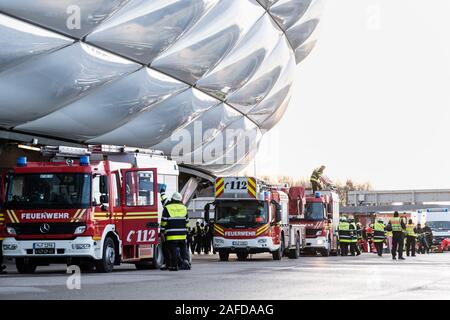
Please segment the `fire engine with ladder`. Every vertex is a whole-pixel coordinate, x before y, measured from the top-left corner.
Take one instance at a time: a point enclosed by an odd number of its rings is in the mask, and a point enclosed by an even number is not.
[[[177,191],[179,170],[176,162],[168,159],[161,152],[150,150],[138,150],[129,148],[108,146],[94,146],[89,149],[58,146],[42,148],[43,154],[49,158],[49,162],[27,162],[26,158],[20,156],[16,166],[9,171],[6,177],[6,185],[2,209],[3,221],[3,255],[8,258],[15,258],[17,270],[21,273],[33,273],[37,266],[55,263],[77,264],[84,270],[95,269],[100,272],[111,272],[114,266],[123,263],[134,263],[138,269],[157,268],[164,262],[159,237],[159,225],[162,209],[158,192],[158,184],[165,184],[168,194]]]
[[[294,259],[299,257],[301,251],[305,244],[305,226],[291,224],[289,220],[288,207],[288,197],[286,193],[275,187],[269,186],[252,177],[221,177],[216,179],[215,186],[215,205],[213,247],[219,254],[221,261],[228,261],[230,253],[236,254],[239,260],[244,260],[251,254],[267,252],[272,254],[274,260],[280,260],[284,254]]]
[[[339,222],[339,196],[335,191],[327,190],[314,193],[310,190],[306,190],[301,187],[291,187],[288,192],[290,201],[289,206],[289,215],[291,223],[306,227],[306,246],[302,251],[306,253],[319,253],[323,256],[338,255],[338,241],[337,230]]]

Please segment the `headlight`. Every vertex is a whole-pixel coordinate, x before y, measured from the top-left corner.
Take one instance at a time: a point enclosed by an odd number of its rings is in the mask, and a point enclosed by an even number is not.
[[[323,244],[323,240],[317,240],[317,244],[319,245]]]
[[[320,230],[316,232],[316,236],[321,236],[322,234],[322,230]]]
[[[85,232],[86,228],[86,226],[80,226],[76,228],[74,232],[74,234],[81,234]]]
[[[218,244],[223,244],[224,242],[224,240],[222,239],[216,239],[218,238],[214,239],[214,242]]]
[[[74,249],[81,250],[85,249],[89,249],[91,245],[89,244],[72,244],[72,248]]]
[[[260,244],[268,242],[267,241],[267,239],[259,239],[258,242]]]
[[[15,229],[11,227],[7,227],[6,229],[7,233],[11,235],[15,235],[17,234]]]
[[[3,246],[3,250],[5,251],[10,250],[15,250],[17,249],[17,245],[13,244],[9,245],[8,244],[4,244]]]

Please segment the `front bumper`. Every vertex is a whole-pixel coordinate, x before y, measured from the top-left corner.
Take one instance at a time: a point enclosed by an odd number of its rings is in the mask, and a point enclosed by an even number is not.
[[[3,256],[11,258],[21,258],[25,257],[30,258],[50,259],[55,258],[90,258],[98,260],[102,258],[101,246],[101,242],[93,240],[92,237],[78,237],[72,240],[17,240],[11,237],[3,239]],[[55,253],[49,254],[36,254],[36,253],[33,247],[34,243],[55,243]]]
[[[214,248],[216,251],[235,252],[258,253],[269,252],[277,251],[280,245],[274,244],[271,237],[260,237],[253,239],[227,239],[223,237],[214,237]]]
[[[326,237],[322,236],[318,236],[320,237],[312,238],[306,238],[306,246],[304,249],[304,250],[313,249],[328,249],[329,247],[329,243]]]

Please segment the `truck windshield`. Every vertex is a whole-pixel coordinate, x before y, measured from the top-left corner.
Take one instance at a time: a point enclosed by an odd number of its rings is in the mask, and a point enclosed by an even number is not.
[[[427,223],[430,228],[434,231],[441,230],[450,230],[450,221],[428,221]]]
[[[87,208],[90,204],[90,199],[91,175],[82,173],[39,173],[37,174],[20,174],[14,175],[9,179],[8,189],[5,206],[12,209],[46,209]]]
[[[305,211],[304,218],[306,220],[323,220],[324,218],[324,207],[323,203],[317,202],[313,202],[311,203],[307,203],[305,207]]]
[[[242,201],[238,202],[232,201],[218,201],[216,205],[216,223],[223,225],[236,226],[236,225],[250,227],[255,225],[264,224],[268,222],[268,210],[267,203],[260,201]]]

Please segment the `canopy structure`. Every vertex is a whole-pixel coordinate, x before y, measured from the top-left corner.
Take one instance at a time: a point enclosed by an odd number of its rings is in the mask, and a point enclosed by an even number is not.
[[[316,0],[59,0],[0,0],[0,128],[89,144],[110,144],[160,149],[180,162],[196,165],[215,173],[222,174],[239,170],[251,160],[265,131],[271,129],[282,117],[289,103],[296,65],[310,53],[316,41],[316,32],[321,10],[321,1]]]

